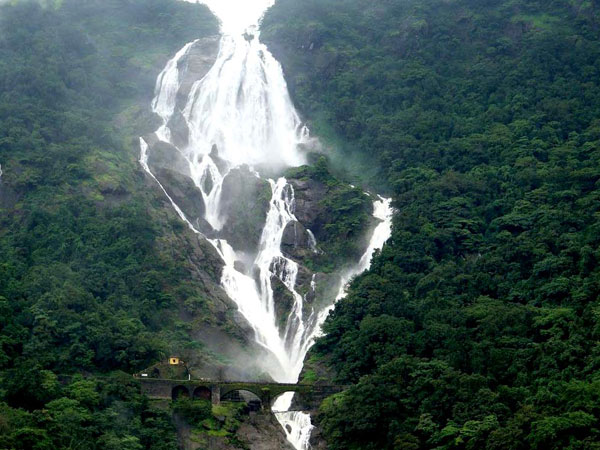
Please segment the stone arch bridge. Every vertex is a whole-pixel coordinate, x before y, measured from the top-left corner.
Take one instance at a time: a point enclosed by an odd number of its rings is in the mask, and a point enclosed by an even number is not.
[[[268,406],[279,396],[287,392],[294,392],[301,395],[303,403],[311,403],[323,400],[326,397],[343,390],[346,386],[274,383],[270,382],[244,382],[201,380],[174,380],[151,378],[139,378],[143,393],[152,399],[173,400],[181,396],[192,398],[199,398],[210,399],[213,404],[218,404],[229,397],[237,391],[249,391],[258,397],[263,407]]]

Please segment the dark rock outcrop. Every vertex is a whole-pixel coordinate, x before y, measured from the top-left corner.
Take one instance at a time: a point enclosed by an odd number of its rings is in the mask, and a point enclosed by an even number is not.
[[[315,297],[315,292],[312,286],[313,272],[306,268],[305,266],[299,265],[299,268],[296,283],[296,290],[304,297],[305,301],[305,307],[312,303]],[[315,274],[315,280],[319,279],[319,274]]]
[[[281,331],[283,331],[288,317],[294,304],[294,299],[293,295],[281,281],[277,277],[273,276],[271,278],[271,285],[273,289],[275,312],[277,323]]]
[[[200,39],[193,44],[185,57],[180,60],[179,65],[181,83],[177,96],[177,105],[176,109],[183,110],[187,102],[191,90],[195,82],[201,80],[210,70],[214,64],[219,51],[220,36],[213,36]]]
[[[220,158],[217,145],[213,144],[210,154],[209,154],[211,158],[219,170],[222,174],[226,172],[228,165],[226,161],[221,158]]]
[[[308,236],[312,238],[308,250],[298,245],[290,245],[293,236],[298,236],[299,229],[287,230],[288,236],[284,251],[292,257],[302,257],[304,264],[316,270],[329,273],[342,267],[349,262],[361,257],[368,245],[368,230],[375,224],[372,217],[373,205],[372,201],[361,189],[339,181],[330,173],[324,161],[319,161],[316,166],[303,166],[289,171],[287,177],[295,192],[295,216],[305,229]],[[300,236],[301,244],[304,237]]]
[[[327,450],[327,444],[323,435],[322,429],[319,424],[315,424],[313,419],[313,427],[309,441],[310,447],[313,450]]]
[[[167,124],[167,125],[171,132],[171,140],[177,147],[181,149],[185,148],[188,144],[189,128],[185,119],[183,115],[180,110],[176,110],[171,117]]]
[[[230,171],[223,181],[221,211],[225,224],[220,233],[235,249],[249,253],[256,253],[265,221],[271,196],[271,189],[268,182],[257,177],[246,167],[240,167]]]
[[[304,227],[310,229],[317,237],[326,221],[326,212],[319,202],[327,195],[327,187],[321,182],[311,179],[292,179],[290,182],[294,188],[295,196],[295,215],[298,220]]]
[[[273,414],[267,413],[261,413],[259,414],[251,414],[248,419],[243,421],[236,434],[239,439],[247,443],[249,449],[254,450],[290,450],[294,448],[287,440],[282,429]]]
[[[154,174],[161,168],[172,170],[184,175],[189,176],[190,174],[188,161],[176,147],[168,143],[155,139],[153,143],[152,135],[145,139],[149,146],[148,153],[148,164]]]
[[[190,178],[176,171],[159,167],[154,173],[155,176],[176,204],[181,208],[187,219],[201,231],[207,233],[211,231],[211,228],[204,218],[205,212],[205,204],[201,192]]]
[[[235,437],[238,442],[243,443],[243,447],[236,443],[227,437],[199,435],[194,435],[190,426],[186,424],[181,420],[177,423],[180,444],[180,448],[184,450],[202,450],[206,449],[215,450],[233,450],[244,448],[251,450],[293,450],[294,448],[287,440],[283,430],[272,413],[266,412],[251,413],[243,418],[239,427],[236,432]]]
[[[281,246],[281,250],[284,255],[295,260],[300,261],[314,252],[311,243],[311,238],[305,227],[299,221],[291,221],[286,226],[283,233]]]

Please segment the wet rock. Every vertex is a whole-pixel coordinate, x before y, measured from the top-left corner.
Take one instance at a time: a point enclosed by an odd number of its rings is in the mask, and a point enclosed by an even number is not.
[[[251,326],[247,320],[239,310],[235,310],[232,314],[232,319],[236,324],[236,325],[242,329],[245,334],[249,336],[253,335],[254,332]]]
[[[217,145],[213,144],[211,148],[211,151],[209,155],[219,170],[222,174],[226,172],[228,167],[227,162],[221,158],[220,158]]]
[[[327,195],[327,187],[322,183],[318,181],[310,179],[300,179],[298,180],[290,180],[295,192],[295,209],[294,213],[299,222],[306,228],[311,229],[316,236],[318,236],[323,226],[327,223],[328,217],[327,212],[320,203],[323,198]]]
[[[307,302],[311,303],[314,298],[314,291],[311,286],[313,277],[313,272],[301,265],[299,265],[297,278],[296,281],[296,291],[300,293],[304,297]]]
[[[295,217],[306,229],[311,231],[315,240],[311,246],[312,256],[304,252],[305,259],[310,259],[312,263],[311,267],[328,272],[350,261],[361,257],[368,245],[367,233],[372,223],[373,202],[359,189],[338,180],[327,172],[327,168],[322,161],[317,167],[306,166],[291,170],[287,177],[295,192]],[[288,247],[286,251],[291,251]]]
[[[149,143],[148,156],[148,164],[153,173],[156,175],[158,169],[166,169],[177,172],[181,174],[189,177],[190,173],[188,161],[175,146],[165,142],[157,140],[151,147]]]
[[[241,261],[237,260],[234,263],[234,269],[241,273],[247,273],[247,268],[245,264]]]
[[[210,194],[214,186],[214,182],[212,177],[210,173],[207,173],[202,183],[202,188],[204,192],[208,195]]]
[[[202,217],[198,216],[190,221],[196,230],[200,231],[209,239],[214,238],[214,231],[212,227],[208,221]]]
[[[313,422],[314,429],[313,427],[309,441],[310,448],[313,450],[327,450],[327,444],[323,435],[323,433],[319,425],[315,426]]]
[[[311,237],[305,227],[299,221],[291,221],[286,226],[283,233],[281,245],[281,250],[284,255],[297,261],[299,261],[313,253]]]
[[[150,149],[160,141],[154,132],[150,133],[143,136],[143,140],[145,141],[148,146],[149,150]]]
[[[285,450],[294,448],[286,439],[284,430],[279,424],[273,414],[267,413],[258,413],[260,414],[251,415],[241,423],[241,427],[237,430],[236,435],[242,442],[246,443],[247,448],[254,450]]]
[[[256,253],[266,218],[271,196],[271,189],[268,182],[257,177],[246,167],[241,167],[230,171],[223,181],[222,190],[222,200],[221,209],[222,217],[225,221],[221,231],[221,236],[228,240],[234,249],[249,253]]]
[[[176,110],[171,117],[167,125],[171,132],[171,139],[175,146],[181,149],[185,148],[188,144],[189,128],[185,119],[180,111]]]
[[[280,331],[284,331],[288,317],[293,307],[295,300],[292,293],[287,288],[280,279],[272,275],[271,280],[271,285],[273,289],[273,295],[275,311],[275,314]]]
[[[205,211],[205,204],[201,192],[190,178],[176,171],[159,167],[154,173],[155,176],[173,200],[181,209],[188,219],[201,227],[201,231],[206,230],[207,224],[204,219]]]
[[[191,46],[186,56],[180,60],[179,65],[181,85],[177,95],[177,109],[183,110],[188,100],[189,95],[194,83],[202,79],[209,71],[215,63],[219,49],[220,35],[200,39]]]

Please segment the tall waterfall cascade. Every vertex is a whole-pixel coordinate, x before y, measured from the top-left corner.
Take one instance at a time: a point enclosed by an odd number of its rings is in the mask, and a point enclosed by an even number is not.
[[[286,168],[300,166],[306,162],[302,148],[310,144],[311,139],[291,101],[281,67],[259,39],[259,20],[275,0],[203,0],[220,21],[222,32],[214,65],[189,83],[187,67],[197,41],[188,43],[171,59],[158,77],[152,109],[163,121],[152,137],[140,138],[140,164],[162,190],[181,219],[195,232],[207,238],[224,261],[221,285],[253,329],[257,343],[273,355],[273,361],[264,368],[278,382],[297,382],[305,357],[335,301],[344,296],[346,283],[355,275],[368,268],[373,250],[381,248],[389,237],[392,212],[389,199],[378,198],[373,202],[374,216],[377,222],[363,257],[340,276],[339,293],[328,305],[310,306],[298,288],[299,264],[281,251],[285,227],[296,220],[294,186],[281,175]],[[263,228],[251,257],[226,237],[228,219],[226,212],[228,177],[243,169],[270,188],[270,196]],[[194,203],[202,205],[202,217],[191,217],[181,199],[172,193],[150,161],[155,154],[156,141],[161,143],[161,158],[168,159],[176,172],[191,180],[198,197]],[[309,414],[289,411],[294,395],[289,393],[279,397],[272,406],[290,441],[298,449],[310,448],[309,440],[312,427]],[[277,318],[274,282],[284,286],[293,302],[284,324]],[[308,230],[310,248],[317,252],[317,242],[312,232]],[[314,273],[310,284],[314,294],[316,282]],[[270,174],[269,178],[262,177],[261,172]]]

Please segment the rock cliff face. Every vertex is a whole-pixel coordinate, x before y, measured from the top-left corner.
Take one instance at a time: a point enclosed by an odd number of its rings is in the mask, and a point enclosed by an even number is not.
[[[163,186],[169,195],[180,207],[188,219],[196,228],[206,230],[211,228],[204,218],[205,210],[205,206],[203,198],[200,192],[196,187],[191,178],[187,177],[176,171],[162,168],[155,171],[155,176]]]
[[[321,180],[310,175],[291,179],[296,195],[295,215],[304,227],[312,232],[317,242],[327,242],[332,239],[344,239],[353,236],[359,236],[364,235],[369,226],[370,217],[372,212],[372,205],[366,194],[352,186],[342,183],[329,173],[327,180]],[[346,230],[339,230],[332,232],[334,226],[338,224],[339,219],[347,218],[351,215],[355,215],[358,221]],[[365,247],[358,247],[357,252],[363,252]]]
[[[155,134],[151,134],[145,138],[145,139],[149,146],[148,164],[154,170],[163,168],[179,172],[181,174],[189,177],[190,173],[189,169],[189,165],[187,161],[176,147],[168,143],[158,140]]]
[[[230,438],[215,436],[198,438],[193,436],[193,430],[182,421],[178,421],[178,430],[180,445],[183,450],[202,450],[206,449],[215,450],[237,450],[241,448],[245,448],[249,450],[293,450],[294,448],[287,440],[281,427],[272,414],[268,413],[250,413],[240,425],[235,434],[235,438],[238,442],[234,443]]]
[[[296,196],[296,201],[295,214],[298,219],[306,228],[310,229],[317,238],[322,237],[322,233],[324,225],[327,221],[328,212],[323,206],[321,202],[327,195],[327,189],[324,183],[314,179],[308,178],[292,178],[291,180]]]
[[[298,221],[291,221],[284,230],[282,241],[282,251],[284,255],[295,260],[301,260],[313,253],[318,252],[314,238],[308,231],[303,224]]]
[[[257,414],[249,416],[249,420],[242,423],[236,434],[240,440],[247,443],[249,450],[291,450],[294,448],[287,440],[280,425],[275,419],[272,414]]]
[[[284,331],[287,318],[294,304],[294,297],[290,292],[278,278],[272,275],[271,280],[275,306],[275,312],[279,328],[282,333]]]
[[[146,138],[150,145],[150,149],[148,163],[157,179],[167,192],[170,197],[177,203],[188,219],[196,227],[208,233],[211,228],[204,218],[205,214],[205,204],[201,192],[199,191],[190,177],[189,164],[177,148],[170,144],[159,140],[152,134]]]
[[[230,171],[223,181],[221,211],[225,224],[222,229],[223,236],[233,247],[250,254],[254,254],[257,252],[271,197],[271,188],[268,182],[258,177],[246,167],[244,166]]]
[[[191,46],[186,56],[179,63],[178,69],[183,75],[180,88],[177,95],[177,109],[182,110],[185,106],[190,92],[195,82],[203,78],[213,66],[218,55],[219,49],[220,36],[205,37],[198,40]]]
[[[171,131],[171,136],[175,145],[180,148],[185,148],[188,144],[189,128],[181,112],[178,108],[174,113],[170,120],[168,121],[167,125]]]
[[[369,229],[373,226],[372,213],[372,200],[362,190],[341,181],[330,173],[325,159],[321,157],[314,165],[291,169],[287,175],[295,193],[295,204],[294,213],[299,223],[290,223],[285,231],[282,250],[290,257],[300,261],[318,272],[333,272],[349,262],[358,259],[366,249]]]

